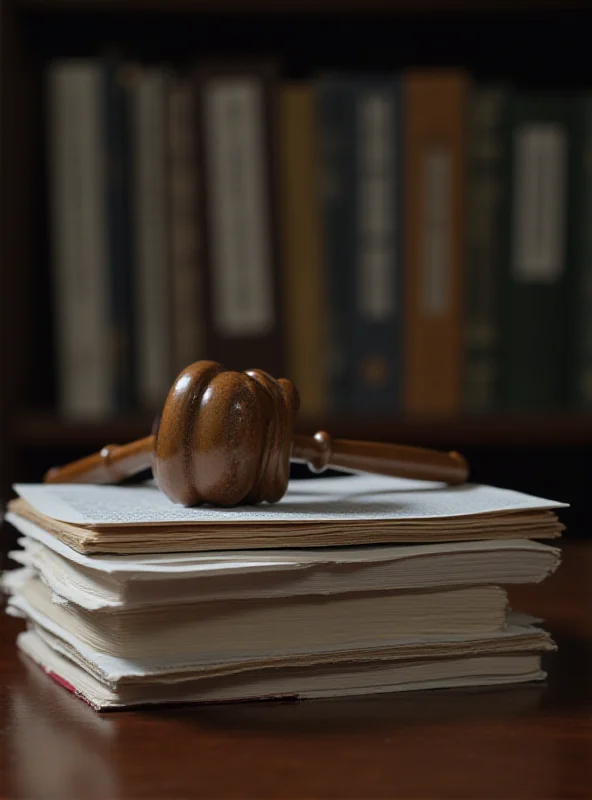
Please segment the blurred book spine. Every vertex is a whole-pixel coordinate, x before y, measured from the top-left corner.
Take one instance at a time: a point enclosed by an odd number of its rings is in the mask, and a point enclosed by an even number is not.
[[[114,373],[109,344],[110,325],[107,227],[105,195],[106,156],[104,142],[103,72],[98,62],[74,60],[50,64],[48,76],[50,197],[53,247],[53,274],[57,352],[57,376],[59,409],[66,417],[99,419],[113,411]]]
[[[207,357],[204,340],[203,315],[203,253],[197,194],[197,163],[195,141],[195,113],[192,81],[182,76],[173,76],[169,83],[168,108],[168,175],[170,239],[172,302],[173,367],[175,375],[196,360]]]
[[[404,411],[411,416],[457,416],[461,410],[462,272],[465,202],[464,197],[465,123],[468,83],[467,75],[459,71],[435,70],[431,71],[411,71],[403,77],[403,111],[405,178],[405,288],[406,314],[404,334]]]
[[[567,363],[567,310],[566,274],[569,259],[568,234],[570,152],[573,133],[574,104],[569,97],[514,93],[510,99],[510,117],[506,132],[508,157],[506,185],[508,215],[502,232],[504,251],[501,271],[502,289],[502,402],[504,408],[513,412],[555,411],[565,405],[568,384]]]
[[[327,403],[326,370],[325,297],[322,250],[322,238],[319,187],[319,144],[315,90],[310,84],[287,84],[280,90],[280,124],[279,141],[281,176],[280,202],[282,213],[282,229],[287,355],[290,377],[298,387],[301,399],[300,411],[304,417],[319,417],[325,412]]]
[[[394,77],[378,80],[367,77],[358,81],[355,94],[355,151],[354,155],[355,173],[355,236],[353,280],[352,349],[351,369],[353,382],[352,405],[355,413],[376,412],[395,415],[401,408],[402,317],[401,178],[401,100],[400,81]]]
[[[484,414],[494,412],[498,406],[500,366],[499,341],[500,335],[499,298],[500,246],[499,236],[503,207],[502,181],[506,155],[505,149],[504,128],[507,112],[507,93],[502,87],[485,87],[473,86],[470,95],[468,120],[467,171],[466,262],[465,285],[463,410],[470,414]]]
[[[205,269],[207,300],[205,305],[206,349],[209,357],[235,369],[261,368],[278,377],[284,370],[284,342],[281,273],[278,255],[276,164],[277,138],[276,100],[278,83],[273,65],[208,65],[198,68],[195,81],[198,109],[197,129],[200,156],[198,166],[206,265]]]
[[[168,73],[162,68],[138,69],[132,77],[131,100],[131,125],[134,145],[132,149],[134,253],[134,310],[138,400],[141,406],[153,410],[160,409],[167,395],[174,376],[172,337],[172,311],[167,182],[168,176],[166,111],[168,87]]]
[[[353,353],[354,279],[356,245],[355,226],[355,85],[351,78],[325,74],[317,80],[316,89],[321,147],[320,182],[324,253],[324,268],[327,290],[327,375],[329,406],[334,411],[345,413],[352,411],[353,391],[352,357]]]
[[[103,92],[102,99],[104,110],[103,144],[106,148],[106,194],[103,201],[106,205],[108,270],[109,274],[109,306],[110,316],[109,331],[110,347],[109,358],[113,365],[114,377],[112,411],[128,411],[134,406],[135,398],[133,347],[133,308],[131,274],[130,266],[133,256],[131,221],[132,210],[130,191],[130,177],[131,151],[129,109],[129,92],[127,84],[126,66],[117,53],[108,53],[99,62],[103,77]]]

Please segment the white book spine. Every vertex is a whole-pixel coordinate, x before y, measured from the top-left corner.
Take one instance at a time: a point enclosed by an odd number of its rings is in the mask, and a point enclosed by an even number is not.
[[[213,288],[213,316],[215,328],[222,337],[265,336],[274,326],[274,316],[268,211],[269,205],[265,183],[264,116],[263,89],[258,81],[248,78],[216,78],[206,82],[204,107],[205,123],[206,178],[211,209],[211,264]]]
[[[66,416],[76,418],[101,418],[112,410],[113,371],[109,353],[108,284],[105,202],[105,146],[103,137],[102,78],[100,65],[91,61],[56,62],[49,70],[50,162],[56,331],[58,358],[58,383],[60,411]]]
[[[392,187],[394,182],[393,143],[395,139],[392,99],[387,92],[367,92],[358,102],[356,107],[359,145],[357,155],[357,178],[360,195],[358,211],[357,297],[360,315],[370,322],[383,322],[393,315],[396,302],[394,280],[394,234],[395,216]]]
[[[541,122],[523,125],[514,133],[514,146],[516,173],[513,190],[516,211],[514,231],[513,274],[516,281],[523,282],[553,283],[560,279],[565,267],[564,260],[565,217],[567,186],[568,139],[566,129],[555,123]]]
[[[195,122],[193,110],[194,97],[191,85],[187,82],[180,80],[170,83],[168,111],[169,183],[170,201],[171,271],[173,291],[173,343],[175,372],[179,372],[195,360],[204,357],[204,333],[200,323],[202,290],[200,267],[200,235],[198,219],[197,180],[197,160],[195,156]]]
[[[166,96],[168,76],[165,70],[155,68],[141,71],[132,91],[133,181],[132,195],[135,214],[134,246],[135,312],[135,326],[136,356],[138,368],[138,395],[141,404],[151,409],[161,408],[173,378],[172,347],[171,290],[169,275],[169,241],[167,202]]]

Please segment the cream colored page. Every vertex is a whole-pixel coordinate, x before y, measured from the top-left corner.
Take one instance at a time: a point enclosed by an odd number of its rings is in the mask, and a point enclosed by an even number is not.
[[[560,552],[558,548],[526,539],[491,540],[410,545],[346,546],[316,549],[275,549],[242,551],[193,553],[146,554],[119,556],[85,555],[74,550],[32,522],[9,511],[6,518],[19,532],[70,561],[87,568],[111,574],[118,574],[124,578],[138,575],[172,577],[176,575],[193,575],[275,570],[297,566],[321,565],[362,564],[407,560],[413,558],[437,557],[447,554],[481,554],[495,559],[496,555],[511,551],[532,554],[543,554],[553,561],[558,559]]]

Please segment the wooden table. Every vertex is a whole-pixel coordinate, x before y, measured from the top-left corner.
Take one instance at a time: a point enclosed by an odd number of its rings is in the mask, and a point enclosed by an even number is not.
[[[592,544],[566,544],[564,562],[558,573],[541,586],[521,587],[512,593],[513,606],[545,616],[561,650],[548,660],[548,683],[489,690],[448,690],[349,700],[246,704],[96,714],[16,654],[13,639],[21,624],[4,617],[0,623],[0,797],[112,800],[120,798],[336,798],[592,798]]]

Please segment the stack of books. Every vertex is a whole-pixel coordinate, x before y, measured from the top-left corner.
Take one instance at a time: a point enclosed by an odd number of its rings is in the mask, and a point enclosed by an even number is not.
[[[10,554],[22,566],[4,575],[9,613],[26,618],[29,627],[17,638],[20,649],[57,681],[98,709],[170,702],[223,701],[279,697],[319,697],[542,680],[541,655],[555,645],[536,620],[509,608],[505,584],[540,582],[559,566],[560,550],[540,541],[559,537],[563,528],[554,511],[563,504],[506,490],[472,484],[457,487],[376,476],[358,475],[292,482],[284,499],[276,505],[229,509],[180,507],[171,503],[152,481],[138,486],[18,485],[6,519],[19,530],[21,549]]]

